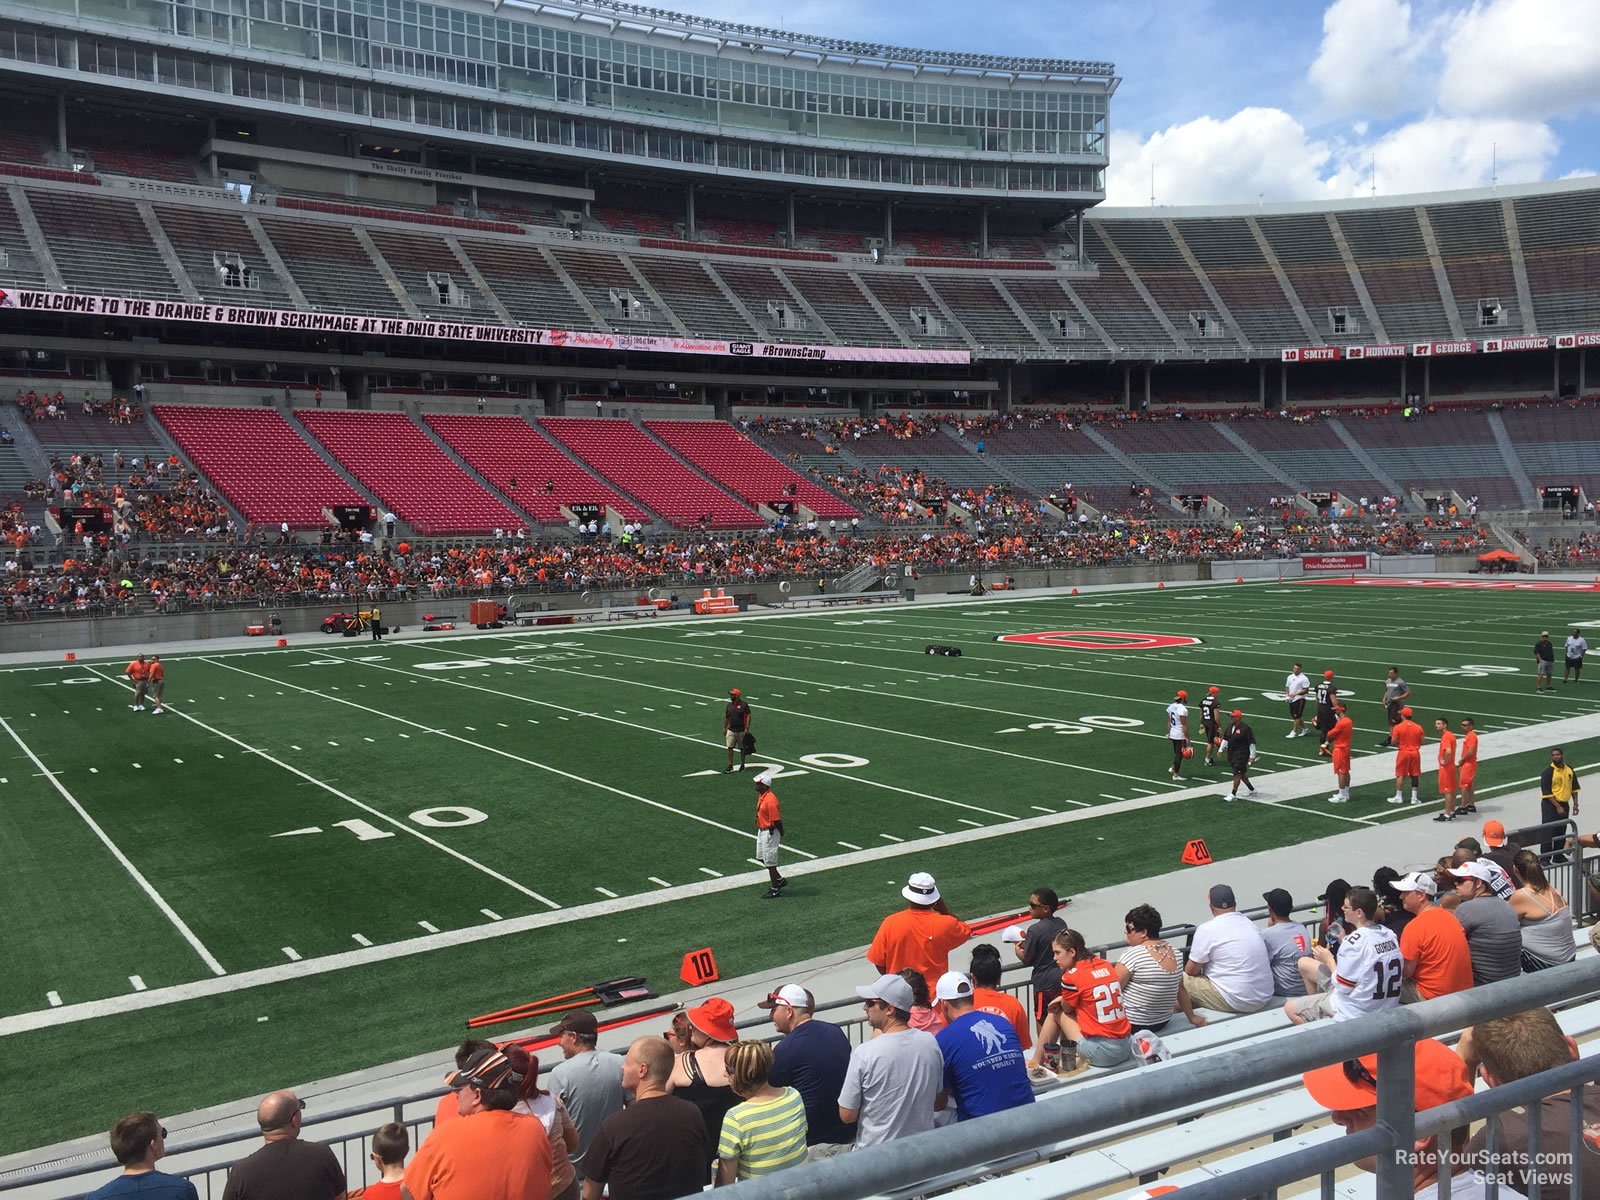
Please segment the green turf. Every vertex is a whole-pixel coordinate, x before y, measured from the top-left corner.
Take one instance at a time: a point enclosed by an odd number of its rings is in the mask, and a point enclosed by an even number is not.
[[[5,1037],[7,1064],[39,1070],[88,1040],[103,1052],[96,1103],[5,1095],[0,1152],[99,1129],[131,1105],[173,1112],[448,1045],[465,1015],[619,974],[643,973],[669,991],[684,953],[710,943],[728,977],[865,944],[910,869],[933,869],[962,913],[1016,909],[1041,882],[1068,893],[1155,873],[1174,863],[1185,838],[1205,835],[1220,858],[1293,843],[1346,827],[1332,812],[1250,806],[1248,819],[1209,798],[1089,820],[933,850],[918,840],[1174,790],[1222,774],[1198,769],[1180,786],[1168,780],[1163,708],[1180,685],[1197,700],[1211,682],[1255,724],[1265,771],[1317,763],[1314,738],[1291,740],[1278,691],[1295,657],[1315,676],[1330,666],[1351,695],[1359,752],[1378,739],[1382,671],[1394,661],[1412,683],[1419,720],[1473,714],[1483,732],[1600,709],[1600,678],[1545,698],[1532,696],[1531,643],[1541,627],[1558,634],[1585,617],[1586,596],[1541,592],[1253,586],[1126,592],[1024,603],[999,597],[961,607],[831,612],[774,620],[602,627],[375,646],[336,639],[284,651],[167,658],[170,715],[130,714],[113,665],[38,668],[0,673],[0,715],[230,975],[338,954],[428,936],[422,922],[447,933],[547,913],[551,926],[224,994]],[[11,738],[0,735],[0,888],[16,928],[0,990],[0,1016],[44,1009],[49,990],[68,1005],[128,994],[134,974],[152,990],[214,974]],[[748,888],[629,907],[627,899],[751,872],[754,791],[748,775],[723,775],[719,712],[730,685],[752,698],[761,761],[777,765],[790,845],[824,860],[887,846],[904,855],[797,878],[782,902],[764,903]],[[1104,628],[1198,636],[1202,645],[1166,651],[1078,651],[993,642],[996,633]],[[1358,789],[1345,817],[1401,820],[1376,785]],[[1535,776],[1538,757],[1485,763],[1481,787]],[[563,913],[608,899],[619,911],[569,921]],[[928,642],[960,644],[963,658],[928,657]],[[1578,744],[1571,761],[1592,762],[1600,745]]]

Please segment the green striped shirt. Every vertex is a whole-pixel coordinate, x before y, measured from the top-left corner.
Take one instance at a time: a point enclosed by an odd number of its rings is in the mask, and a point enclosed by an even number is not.
[[[729,1110],[723,1120],[718,1156],[722,1160],[738,1160],[738,1179],[749,1179],[807,1162],[807,1123],[803,1099],[793,1087],[786,1087],[777,1099],[761,1102],[744,1102]]]

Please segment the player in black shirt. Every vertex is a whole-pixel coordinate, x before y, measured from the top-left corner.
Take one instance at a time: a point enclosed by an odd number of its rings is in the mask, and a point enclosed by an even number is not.
[[[1213,765],[1220,733],[1218,712],[1219,700],[1219,687],[1211,686],[1201,704],[1201,718],[1206,744],[1206,756],[1204,763],[1208,766]]]
[[[1323,679],[1317,685],[1315,695],[1316,708],[1315,725],[1319,733],[1319,755],[1330,756],[1327,744],[1328,734],[1338,719],[1338,714],[1335,709],[1338,694],[1332,670],[1325,670]]]

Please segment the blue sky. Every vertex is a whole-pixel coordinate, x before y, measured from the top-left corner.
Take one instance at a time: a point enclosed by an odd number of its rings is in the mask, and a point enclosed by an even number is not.
[[[879,0],[871,5],[835,0],[702,0],[680,6],[706,15],[803,31],[921,47],[1112,60],[1124,80],[1113,101],[1108,204],[1147,206],[1154,167],[1156,201],[1163,205],[1335,198],[1372,193],[1398,194],[1593,174],[1600,166],[1600,0],[1122,0],[1044,5],[1023,0]]]

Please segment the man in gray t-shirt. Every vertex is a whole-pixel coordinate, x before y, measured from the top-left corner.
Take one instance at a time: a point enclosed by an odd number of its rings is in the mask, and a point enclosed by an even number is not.
[[[612,1052],[599,1052],[596,1048],[598,1029],[594,1014],[584,1011],[568,1013],[549,1033],[560,1038],[559,1044],[565,1059],[551,1070],[548,1085],[566,1107],[579,1134],[579,1148],[568,1157],[575,1165],[579,1164],[605,1119],[624,1108],[625,1094],[622,1085],[622,1057]]]
[[[1306,989],[1298,967],[1299,958],[1311,953],[1311,941],[1308,932],[1302,924],[1292,919],[1293,901],[1287,890],[1279,888],[1264,893],[1269,915],[1268,925],[1260,931],[1266,944],[1274,978],[1274,994],[1281,996],[1301,996]]]
[[[856,988],[875,1036],[852,1051],[838,1102],[840,1119],[846,1123],[857,1122],[855,1146],[859,1148],[932,1129],[936,1101],[943,1082],[945,1060],[933,1035],[909,1027],[910,1011],[915,999],[910,985],[897,975],[882,975],[873,985]]]
[[[1398,667],[1391,666],[1388,670],[1384,688],[1384,701],[1388,723],[1391,729],[1402,720],[1401,710],[1410,699],[1411,693],[1408,684],[1400,676]],[[1377,745],[1384,746],[1393,746],[1392,733]]]
[[[1521,975],[1521,937],[1520,924],[1516,914],[1507,901],[1498,897],[1493,890],[1493,864],[1482,861],[1469,861],[1449,872],[1457,881],[1456,894],[1462,899],[1453,912],[1465,931],[1469,948],[1474,987]]]

